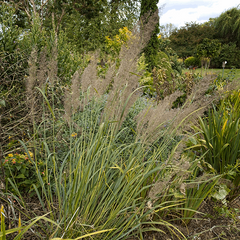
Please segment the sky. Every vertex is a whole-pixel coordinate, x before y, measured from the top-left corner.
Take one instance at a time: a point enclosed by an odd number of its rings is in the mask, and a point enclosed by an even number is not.
[[[182,0],[159,0],[158,7],[164,6],[160,12],[160,25],[164,25],[168,23],[172,23],[177,27],[185,26],[185,22],[194,22],[201,23],[205,22],[209,20],[209,18],[214,18],[219,16],[223,12],[233,7],[237,7],[240,2],[239,0]]]

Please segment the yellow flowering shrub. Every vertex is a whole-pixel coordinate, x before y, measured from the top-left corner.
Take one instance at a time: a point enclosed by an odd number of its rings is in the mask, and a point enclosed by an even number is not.
[[[109,36],[106,36],[105,38],[108,50],[113,52],[119,54],[121,48],[123,44],[126,44],[129,39],[133,38],[132,32],[126,27],[124,27],[119,29],[119,34],[114,36],[112,40]]]

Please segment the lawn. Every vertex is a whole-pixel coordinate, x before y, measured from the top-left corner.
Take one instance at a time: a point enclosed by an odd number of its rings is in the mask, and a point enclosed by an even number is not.
[[[223,77],[226,78],[230,76],[228,75],[235,75],[234,79],[240,79],[240,69],[224,69],[224,72],[223,71],[223,69],[209,69],[207,70],[203,69],[202,74],[203,72],[203,76],[207,74],[220,74],[222,77],[223,72],[224,73],[224,76]],[[191,71],[192,72],[201,74],[201,68],[198,68],[195,70],[184,69],[183,72],[184,73]]]

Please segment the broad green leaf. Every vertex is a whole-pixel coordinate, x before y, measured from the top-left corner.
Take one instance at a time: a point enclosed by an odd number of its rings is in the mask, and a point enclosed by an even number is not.
[[[19,174],[19,175],[14,178],[26,178],[23,174]]]

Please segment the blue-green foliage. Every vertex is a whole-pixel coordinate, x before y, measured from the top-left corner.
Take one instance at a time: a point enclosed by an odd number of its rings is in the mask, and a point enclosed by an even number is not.
[[[127,144],[132,143],[135,141],[136,137],[136,130],[137,124],[136,119],[135,119],[138,114],[149,105],[149,100],[145,97],[144,96],[139,98],[138,99],[131,108],[130,108],[125,120],[124,121],[120,130],[121,132],[118,139],[119,143],[125,143]]]

